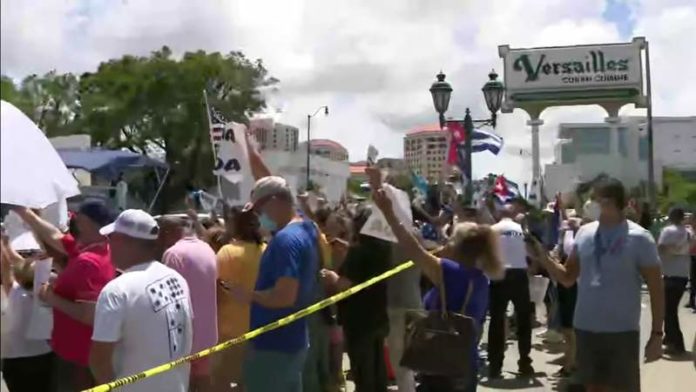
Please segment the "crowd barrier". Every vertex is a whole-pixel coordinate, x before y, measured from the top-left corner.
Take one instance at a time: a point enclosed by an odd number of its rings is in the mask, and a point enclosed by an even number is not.
[[[168,371],[175,367],[210,355],[217,352],[222,351],[232,346],[249,340],[269,331],[279,328],[336,303],[366,288],[390,277],[414,265],[413,261],[408,261],[393,268],[360,284],[354,286],[349,289],[332,296],[290,315],[240,336],[216,345],[204,350],[132,375],[121,378],[111,382],[88,389],[82,392],[104,392],[113,390]]]

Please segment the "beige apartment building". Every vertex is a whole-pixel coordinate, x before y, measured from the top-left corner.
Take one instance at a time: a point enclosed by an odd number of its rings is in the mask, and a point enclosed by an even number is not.
[[[437,182],[443,177],[448,148],[447,137],[447,132],[440,129],[439,125],[435,124],[418,127],[408,132],[404,138],[404,159],[409,168],[417,174],[422,176],[430,182]]]

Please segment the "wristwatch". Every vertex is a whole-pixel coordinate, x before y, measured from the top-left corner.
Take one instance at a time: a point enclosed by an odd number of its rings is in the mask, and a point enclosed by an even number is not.
[[[654,330],[651,332],[651,336],[662,337],[664,336],[664,332],[662,331],[656,331]]]

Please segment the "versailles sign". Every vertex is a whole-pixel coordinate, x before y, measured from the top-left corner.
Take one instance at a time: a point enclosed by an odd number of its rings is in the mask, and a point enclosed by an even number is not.
[[[644,103],[643,90],[642,49],[645,41],[641,37],[630,43],[520,49],[512,49],[507,45],[499,46],[499,53],[504,62],[506,92],[505,109],[510,112],[514,107],[537,106],[550,106],[597,103],[634,103],[641,107]]]

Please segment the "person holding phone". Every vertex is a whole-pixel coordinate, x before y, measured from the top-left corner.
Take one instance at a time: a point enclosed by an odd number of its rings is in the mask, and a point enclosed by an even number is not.
[[[233,286],[239,286],[248,291],[252,291],[257,279],[261,257],[266,248],[259,230],[259,224],[256,215],[250,211],[243,211],[238,208],[231,208],[225,222],[232,237],[232,241],[220,249],[217,254],[217,277],[218,281],[217,304],[218,341],[222,342],[240,336],[249,331],[250,304],[235,301],[229,293]],[[236,383],[238,389],[243,390],[242,366],[246,350],[246,343],[240,343],[214,356],[212,362],[213,380],[213,392],[227,392],[231,383]]]
[[[624,212],[626,204],[626,190],[619,180],[608,178],[596,182],[593,186],[593,194],[599,221],[586,224],[579,229],[569,256],[564,264],[549,256],[541,244],[536,243],[537,255],[552,277],[568,288],[577,283],[577,299],[573,321],[577,346],[577,373],[579,381],[584,384],[588,392],[595,392],[613,390],[640,391],[640,320],[642,283],[646,283],[649,291],[652,317],[652,329],[645,351],[645,359],[649,362],[658,360],[662,355],[663,324],[665,303],[661,264],[656,245],[650,232],[637,224],[626,219]]]

